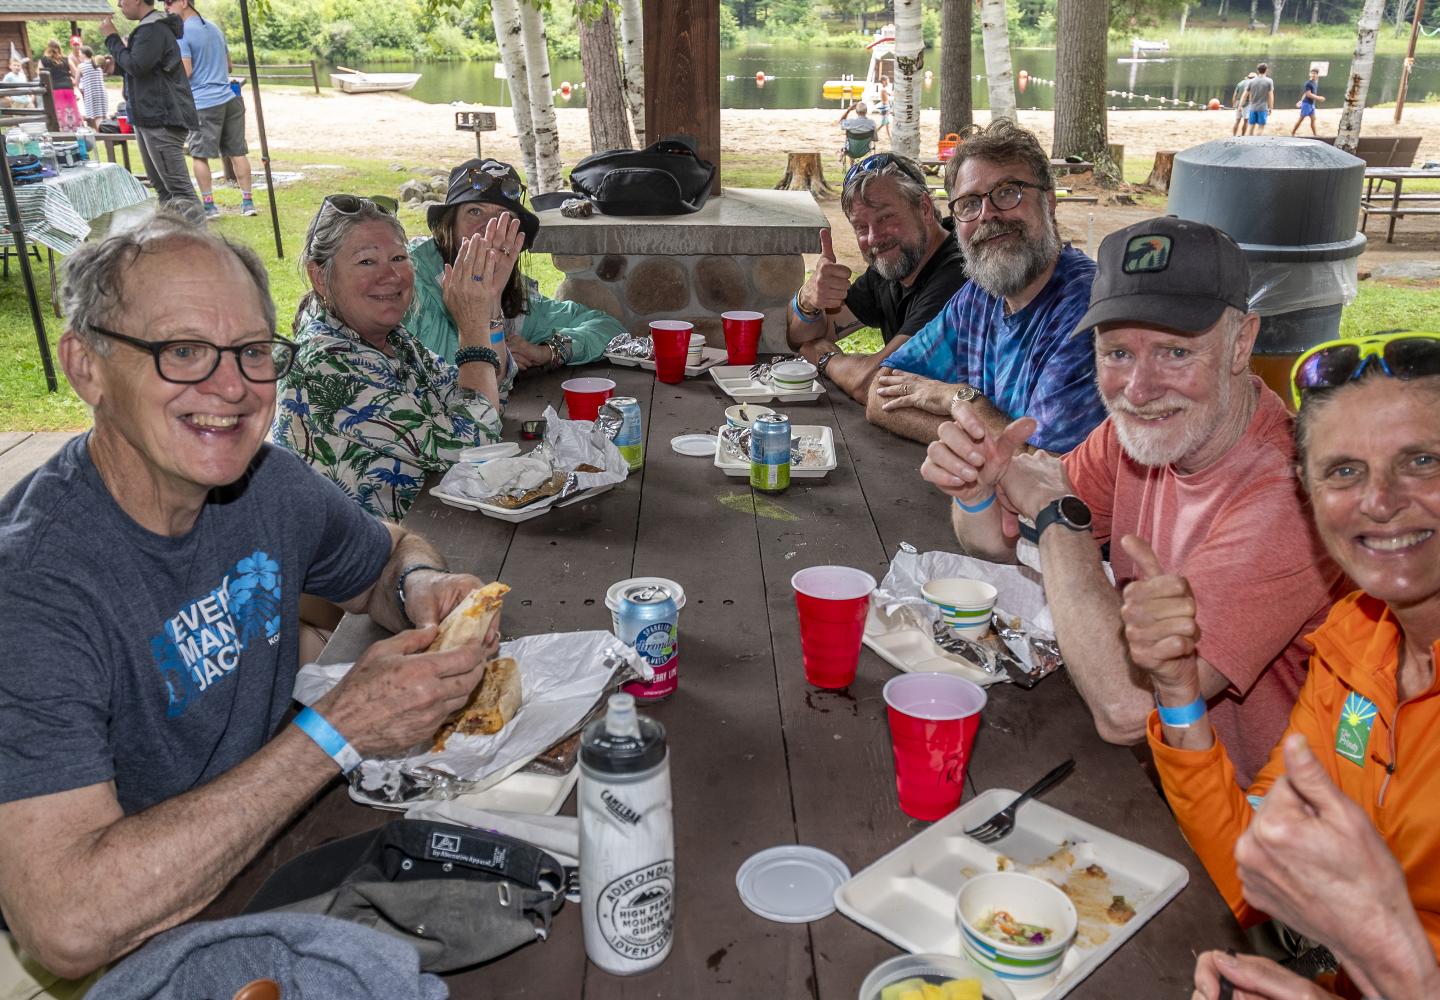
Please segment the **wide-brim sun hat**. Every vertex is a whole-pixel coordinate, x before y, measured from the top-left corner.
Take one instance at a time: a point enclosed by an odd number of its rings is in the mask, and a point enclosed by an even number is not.
[[[495,204],[505,209],[519,219],[524,237],[524,247],[527,251],[532,247],[540,225],[539,218],[523,204],[525,185],[513,167],[498,160],[472,158],[452,169],[444,202],[427,208],[427,224],[433,233],[446,212],[455,206],[475,202]]]

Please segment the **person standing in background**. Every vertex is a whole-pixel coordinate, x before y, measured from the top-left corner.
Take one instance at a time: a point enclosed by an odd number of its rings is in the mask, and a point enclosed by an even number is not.
[[[1318,135],[1316,125],[1316,103],[1326,101],[1323,96],[1318,95],[1318,82],[1320,74],[1319,67],[1312,67],[1309,72],[1309,78],[1304,85],[1301,99],[1297,104],[1300,114],[1292,130],[1292,136],[1296,134],[1302,123],[1308,118],[1310,123],[1312,135]]]
[[[1247,122],[1246,118],[1248,104],[1247,93],[1250,83],[1256,76],[1256,72],[1252,71],[1236,85],[1232,97],[1232,103],[1235,109],[1235,120],[1232,130],[1232,136],[1237,136],[1243,134]]]
[[[181,58],[178,40],[184,31],[180,17],[155,11],[153,0],[117,0],[120,11],[128,19],[139,22],[127,40],[121,38],[108,14],[100,22],[100,29],[117,68],[124,74],[127,115],[135,128],[147,174],[162,204],[168,204],[197,223],[205,217],[184,163],[184,145],[188,132],[198,127],[199,122]]]
[[[61,130],[72,130],[82,122],[75,94],[71,66],[62,49],[58,39],[50,39],[40,60],[40,67],[50,73],[57,121]]]
[[[83,104],[84,114],[91,128],[98,129],[98,123],[108,117],[108,98],[105,90],[104,79],[105,73],[95,59],[93,49],[87,46],[81,49],[82,60],[77,82]]]
[[[225,157],[231,160],[242,196],[241,215],[257,215],[251,194],[252,174],[245,133],[245,103],[230,87],[229,78],[231,64],[226,40],[219,26],[201,16],[191,0],[166,0],[166,10],[182,18],[184,29],[179,44],[200,124],[188,137],[187,146],[206,218],[215,218],[220,214],[213,197],[210,157]]]
[[[1268,76],[1268,65],[1261,62],[1256,68],[1256,76],[1250,82],[1246,95],[1247,107],[1247,123],[1244,135],[1261,135],[1274,108],[1274,80]]]

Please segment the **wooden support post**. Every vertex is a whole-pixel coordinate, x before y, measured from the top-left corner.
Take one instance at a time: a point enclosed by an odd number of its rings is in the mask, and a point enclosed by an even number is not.
[[[716,166],[714,194],[721,190],[719,2],[715,0],[657,0],[643,6],[643,35],[646,135],[654,141],[681,133],[695,137],[699,155]]]
[[[1170,150],[1158,150],[1155,155],[1154,166],[1145,184],[1163,193],[1167,193],[1171,182],[1176,151]]]
[[[777,190],[802,190],[807,191],[817,198],[832,197],[833,193],[824,176],[822,162],[820,153],[815,151],[790,151],[788,155],[786,171],[779,183],[775,186]]]

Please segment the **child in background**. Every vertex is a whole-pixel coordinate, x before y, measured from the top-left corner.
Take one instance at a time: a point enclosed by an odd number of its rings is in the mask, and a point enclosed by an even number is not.
[[[74,89],[74,84],[69,61],[62,49],[58,39],[51,39],[47,44],[39,66],[50,73],[56,115],[60,130],[71,131],[82,122]]]
[[[78,82],[84,106],[85,115],[91,127],[97,129],[99,121],[108,117],[108,102],[104,84],[104,70],[96,63],[93,49],[84,46],[81,50],[81,66]]]
[[[9,64],[9,70],[0,81],[6,84],[27,84],[31,82],[24,69],[23,61],[19,59],[12,59]],[[12,107],[23,108],[33,108],[35,99],[27,94],[5,99],[5,104]]]

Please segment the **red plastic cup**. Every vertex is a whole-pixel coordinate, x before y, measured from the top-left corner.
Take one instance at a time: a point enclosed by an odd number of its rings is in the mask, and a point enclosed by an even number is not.
[[[883,687],[889,721],[899,803],[903,813],[924,821],[934,821],[953,811],[961,801],[964,780],[982,710],[988,699],[984,690],[972,682],[951,674],[918,672],[897,675]]]
[[[679,383],[683,380],[693,324],[681,321],[657,321],[649,324],[653,347],[657,378],[664,383]]]
[[[733,311],[722,314],[722,324],[727,351],[727,361],[729,365],[755,364],[759,339],[764,317],[762,313],[753,311]]]
[[[119,115],[116,119],[120,134],[131,134],[133,130],[127,115]]]
[[[595,377],[572,378],[561,384],[569,417],[573,420],[595,420],[600,406],[613,395],[616,385],[611,379]]]
[[[877,585],[875,579],[865,571],[839,566],[817,566],[798,571],[792,578],[799,618],[803,661],[807,682],[821,689],[841,689],[851,684],[855,677],[870,595]]]

